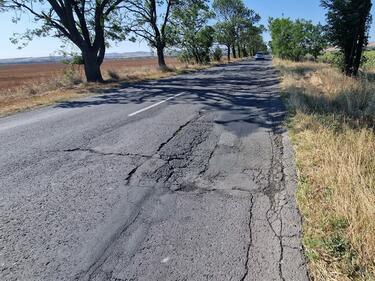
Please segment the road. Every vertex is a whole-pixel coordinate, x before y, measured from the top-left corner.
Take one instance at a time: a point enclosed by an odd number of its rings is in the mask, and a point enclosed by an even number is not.
[[[279,78],[270,61],[244,61],[236,63],[213,67],[207,70],[160,80],[138,83],[97,96],[64,103],[0,119],[0,212],[0,280],[7,280],[276,280],[308,280],[300,239],[301,219],[295,203],[295,170],[292,150],[286,133],[281,125],[284,115],[278,87]]]

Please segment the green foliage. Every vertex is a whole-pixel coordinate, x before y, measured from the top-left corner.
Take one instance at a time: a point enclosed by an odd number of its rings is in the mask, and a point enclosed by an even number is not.
[[[242,0],[213,0],[213,8],[219,20],[217,24],[215,25],[216,41],[220,44],[227,46],[228,50],[228,60],[230,57],[230,48],[232,48],[233,56],[236,57],[234,52],[237,49],[239,56],[246,56],[250,50],[266,46],[264,45],[261,35],[264,29],[263,27],[255,27],[254,25],[260,21],[260,16],[250,9],[245,6]]]
[[[217,47],[213,50],[212,55],[213,60],[220,62],[222,58],[223,54],[222,49],[219,47]]]
[[[318,24],[319,25],[315,25],[310,21],[297,21],[298,24],[302,25],[303,30],[304,38],[302,41],[302,43],[305,49],[307,49],[307,53],[311,55],[316,59],[327,46],[327,41],[325,36],[324,35],[324,29],[322,25]]]
[[[70,64],[79,65],[83,65],[84,63],[83,57],[80,55],[73,55],[72,59],[70,60]]]
[[[173,12],[173,19],[175,30],[176,28],[175,34],[178,34],[175,41],[176,44],[182,51],[181,59],[188,61],[193,60],[197,63],[202,64],[210,62],[210,50],[213,44],[214,38],[214,31],[212,27],[207,26],[208,20],[214,16],[208,5],[207,1],[203,0],[187,0],[189,1],[184,1],[175,8]]]
[[[252,56],[254,56],[256,52],[260,51],[263,52],[267,52],[268,48],[264,41],[262,35],[263,30],[264,32],[264,27],[262,26],[258,27],[254,26],[251,26],[244,30],[241,35],[240,40],[242,44],[248,53]]]
[[[363,50],[368,41],[368,34],[372,19],[370,12],[372,5],[371,0],[349,0],[345,1],[339,0],[322,0],[321,2],[323,7],[327,9],[327,24],[326,28],[327,32],[327,37],[332,45],[339,47],[344,57],[344,63],[342,69],[345,74],[349,76],[358,74],[358,70],[361,63]]]
[[[320,25],[314,25],[311,21],[299,20],[293,21],[288,18],[271,19],[269,21],[269,27],[272,39],[271,46],[273,54],[283,59],[288,59],[298,61],[308,54],[312,55],[316,59],[326,46],[326,41],[323,34],[323,27]]]
[[[234,27],[232,22],[227,21],[225,22],[219,22],[214,26],[215,30],[215,34],[216,40],[219,44],[221,44],[225,45],[229,47],[235,42],[235,34]]]
[[[126,32],[121,23],[124,15],[121,13],[122,1],[115,0],[101,1],[83,1],[67,0],[61,1],[39,0],[5,0],[5,4],[8,9],[12,9],[16,11],[13,21],[17,22],[23,13],[31,15],[36,23],[36,27],[32,29],[28,29],[22,34],[15,34],[11,41],[21,47],[23,47],[36,37],[45,37],[50,36],[55,37],[69,41],[79,48],[84,58],[86,78],[88,82],[103,82],[100,67],[104,59],[106,49],[110,41],[114,41],[124,40]]]
[[[375,51],[365,51],[363,57],[362,64],[365,69],[369,69],[374,70],[375,68]]]
[[[328,63],[340,69],[344,69],[344,56],[342,52],[326,52],[322,55],[319,57],[319,61],[324,63]],[[361,62],[361,67],[365,70],[374,70],[375,68],[375,51],[365,51],[363,54]]]
[[[319,60],[324,63],[328,63],[338,68],[342,69],[344,65],[344,58],[342,53],[340,52],[327,52],[321,56],[320,55]]]

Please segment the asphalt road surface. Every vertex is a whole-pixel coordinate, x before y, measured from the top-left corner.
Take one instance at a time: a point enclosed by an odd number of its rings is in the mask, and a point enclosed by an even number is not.
[[[0,119],[0,280],[266,280],[308,280],[300,239],[301,221],[294,198],[295,186],[295,172],[292,151],[286,134],[281,125],[284,114],[278,88],[279,78],[270,61],[245,61],[161,80],[128,85],[121,90],[94,97],[64,103]]]

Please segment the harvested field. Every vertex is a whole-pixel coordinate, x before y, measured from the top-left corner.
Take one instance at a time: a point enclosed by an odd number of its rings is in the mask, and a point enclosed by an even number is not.
[[[4,91],[13,90],[27,86],[31,84],[43,83],[48,80],[57,76],[61,76],[69,66],[62,63],[44,63],[42,64],[24,64],[4,65],[0,65],[0,94]],[[138,58],[134,59],[110,60],[103,62],[102,69],[103,75],[105,76],[108,70],[114,70],[120,73],[132,69],[139,69],[140,67],[145,68],[156,68],[157,62],[157,58]],[[180,63],[174,58],[168,58],[167,61],[168,65],[174,67]]]
[[[158,69],[157,64],[157,58],[150,58],[135,58],[119,60],[109,60],[104,62],[102,66],[102,74],[107,83],[102,84],[92,83],[84,83],[84,72],[82,66],[71,66],[60,63],[36,64],[0,65],[0,116],[4,116],[16,112],[40,106],[43,106],[70,99],[84,96],[100,92],[106,89],[111,89],[119,87],[123,87],[124,83],[129,83],[142,80],[157,79],[173,75],[187,71],[197,70],[208,67],[210,65],[190,65],[179,62],[176,58],[167,58],[166,61],[171,70],[167,72]]]

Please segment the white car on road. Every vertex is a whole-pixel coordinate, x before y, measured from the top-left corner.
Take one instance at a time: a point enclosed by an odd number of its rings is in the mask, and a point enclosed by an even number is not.
[[[255,56],[254,55],[255,60],[264,60],[265,59],[265,55],[261,52],[257,52]]]

